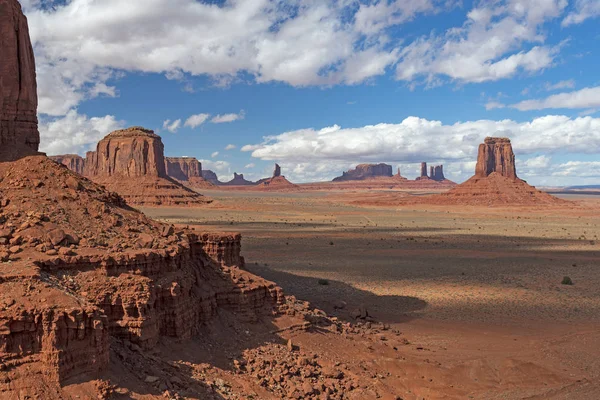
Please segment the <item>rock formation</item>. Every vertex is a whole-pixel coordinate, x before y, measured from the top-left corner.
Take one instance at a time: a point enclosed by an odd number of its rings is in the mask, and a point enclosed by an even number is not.
[[[191,178],[202,178],[202,165],[196,158],[190,157],[165,157],[165,166],[167,175],[172,178],[181,181],[187,181]]]
[[[443,205],[447,204],[462,205],[497,206],[530,205],[559,205],[570,204],[568,202],[536,189],[517,177],[515,169],[515,158],[510,140],[506,138],[495,138],[487,137],[479,149],[475,175],[465,182],[445,193],[438,195],[422,197],[418,200],[419,203],[438,204]]]
[[[35,62],[29,34],[27,21],[17,0],[0,0],[0,161],[9,161],[37,153],[40,139],[38,130],[37,109],[37,91]]]
[[[56,162],[65,166],[72,171],[80,175],[84,175],[85,167],[85,159],[78,155],[69,154],[67,155],[51,156],[49,158]]]
[[[134,127],[113,132],[99,142],[96,151],[87,153],[85,162],[84,175],[123,196],[129,204],[144,206],[172,205],[187,206],[207,204],[207,199],[176,181],[168,176],[164,154],[164,148],[161,138],[152,131],[139,127]]]
[[[255,185],[256,183],[245,179],[243,174],[240,174],[234,173],[234,178],[230,181],[223,183],[222,184],[222,185],[229,186],[244,186]]]
[[[202,177],[208,182],[213,184],[214,185],[220,185],[223,183],[221,182],[220,182],[216,173],[210,170],[202,170]]]
[[[391,165],[380,163],[382,164],[359,164],[356,168],[343,173],[343,175],[332,180],[335,182],[357,180],[362,180],[379,177],[393,177],[393,169]]]
[[[427,164],[426,162],[422,162],[421,165],[421,170],[420,177],[421,179],[425,179],[428,178],[427,171]]]
[[[273,178],[281,176],[281,169],[279,165],[280,164],[275,164],[274,172],[273,173]]]
[[[440,166],[432,166],[431,168],[430,179],[437,181],[444,181],[445,179],[443,171],[443,165],[438,165]]]
[[[515,163],[515,158],[510,139],[506,138],[499,138],[487,137],[484,142],[479,147],[475,176],[480,177],[485,177],[494,172],[506,177],[513,179],[517,178]]]

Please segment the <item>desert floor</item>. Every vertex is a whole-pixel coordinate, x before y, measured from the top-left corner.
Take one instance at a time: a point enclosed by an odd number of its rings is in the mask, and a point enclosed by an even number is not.
[[[208,208],[191,209],[159,208],[142,209],[150,216],[177,224],[198,225],[203,230],[234,231],[243,233],[243,252],[249,270],[278,283],[285,292],[343,319],[350,319],[354,309],[363,305],[375,319],[401,331],[406,343],[395,357],[373,354],[373,362],[397,372],[393,383],[398,389],[398,398],[411,399],[464,398],[487,399],[600,399],[600,196],[562,196],[576,202],[578,206],[566,209],[426,207],[366,207],[355,205],[362,196],[374,196],[373,192],[260,193],[227,191],[206,192],[216,202]],[[296,338],[300,342],[320,342],[314,335]],[[570,277],[575,285],[561,285],[564,276]]]

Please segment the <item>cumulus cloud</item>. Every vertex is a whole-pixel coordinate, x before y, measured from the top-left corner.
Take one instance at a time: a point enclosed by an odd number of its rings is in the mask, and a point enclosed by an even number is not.
[[[600,178],[600,161],[570,161],[558,165],[553,168],[553,176],[563,177],[578,178]]]
[[[111,132],[124,127],[124,121],[118,121],[115,117],[110,115],[99,118],[89,118],[85,115],[79,114],[75,110],[71,110],[64,117],[56,119],[40,119],[39,129],[41,138],[41,145],[40,150],[50,155],[73,154],[85,155],[85,152],[94,149],[98,141]]]
[[[579,24],[583,22],[588,19],[600,16],[600,2],[597,0],[575,0],[574,10],[567,15],[562,22],[562,26],[569,26],[575,24]]]
[[[228,144],[225,148],[226,152],[227,151],[231,150],[236,149],[236,146],[232,144]]]
[[[210,117],[210,114],[202,113],[200,114],[192,115],[186,120],[184,125],[185,127],[189,127],[193,129],[201,125],[207,121]]]
[[[255,168],[256,165],[254,163],[250,163],[244,166],[246,167],[243,168],[247,169],[250,169]]]
[[[176,133],[180,127],[182,122],[181,119],[180,119],[173,121],[169,120],[165,120],[163,123],[163,128],[172,133]]]
[[[253,157],[265,160],[283,160],[304,161],[319,160],[365,162],[414,162],[430,160],[454,161],[459,160],[472,160],[477,153],[477,146],[487,136],[507,136],[512,139],[516,152],[522,154],[529,154],[542,151],[547,152],[595,153],[600,152],[600,118],[582,117],[572,119],[568,117],[551,115],[521,123],[510,120],[484,120],[461,122],[447,126],[441,122],[414,117],[410,117],[398,124],[380,124],[361,127],[344,129],[337,125],[316,130],[311,128],[287,132],[278,135],[265,137],[262,143],[244,146],[241,151],[252,152]]]
[[[520,71],[533,73],[551,66],[561,46],[544,46],[545,37],[539,32],[544,23],[561,15],[567,4],[567,0],[547,0],[532,2],[509,0],[505,2],[498,1],[482,2],[468,13],[467,20],[462,27],[450,29],[442,35],[431,35],[422,37],[404,47],[400,53],[400,60],[396,66],[396,75],[399,80],[412,81],[421,77],[427,85],[438,85],[442,76],[462,82],[475,83],[497,80],[512,77]]]
[[[225,161],[205,160],[198,160],[202,163],[203,169],[212,171],[216,173],[220,181],[225,181],[230,180],[232,172],[230,163]]]
[[[580,90],[552,95],[543,99],[536,99],[526,100],[512,105],[510,106],[522,111],[550,109],[559,109],[563,108],[572,109],[589,109],[597,107],[600,107],[600,86],[585,88]]]
[[[238,113],[231,113],[227,114],[219,115],[216,116],[211,119],[211,123],[217,124],[224,123],[228,123],[233,122],[239,120],[243,120],[245,117],[245,112],[246,111],[242,110]]]
[[[212,158],[216,158],[219,154],[219,153],[220,152],[216,151],[212,153],[211,156]]]
[[[543,155],[536,157],[534,157],[527,159],[522,163],[525,167],[530,168],[545,168],[549,166],[551,162],[551,157]]]

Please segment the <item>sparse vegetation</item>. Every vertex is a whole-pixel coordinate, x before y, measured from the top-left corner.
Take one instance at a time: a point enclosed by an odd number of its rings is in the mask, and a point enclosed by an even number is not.
[[[571,278],[567,276],[565,276],[562,281],[561,284],[566,285],[573,285],[573,282]]]

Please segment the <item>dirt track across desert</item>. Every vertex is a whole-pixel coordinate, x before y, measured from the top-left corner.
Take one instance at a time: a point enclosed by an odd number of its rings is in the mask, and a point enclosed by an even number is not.
[[[240,231],[243,235],[243,253],[250,271],[279,283],[285,291],[343,319],[351,318],[352,310],[364,306],[376,319],[402,332],[408,344],[400,349],[401,358],[377,361],[393,363],[406,398],[568,398],[587,399],[598,398],[600,376],[600,274],[600,201],[592,196],[576,196],[577,206],[566,210],[438,207],[432,206],[393,207],[369,207],[354,205],[365,193],[261,193],[212,191],[208,194],[217,201],[210,209],[144,209],[152,217],[179,224],[202,225],[203,229]],[[561,285],[564,276],[570,277],[575,285]]]

